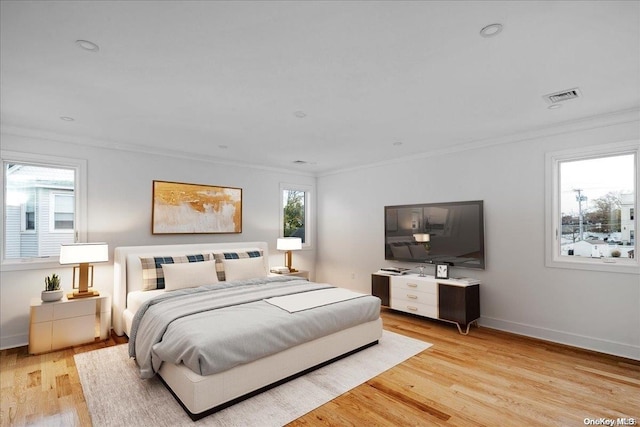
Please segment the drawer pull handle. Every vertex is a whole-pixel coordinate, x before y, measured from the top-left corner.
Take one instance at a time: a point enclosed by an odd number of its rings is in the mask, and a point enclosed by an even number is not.
[[[408,283],[407,286],[409,287],[416,288],[419,286],[416,284],[412,283]]]
[[[407,294],[407,297],[410,299],[418,299],[418,296],[414,295]]]
[[[409,306],[407,306],[407,309],[414,311],[417,311],[418,309],[417,307]]]

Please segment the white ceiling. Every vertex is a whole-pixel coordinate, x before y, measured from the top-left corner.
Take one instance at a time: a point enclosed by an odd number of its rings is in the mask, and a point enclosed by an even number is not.
[[[546,1],[314,2],[30,1],[1,1],[1,101],[0,108],[3,130],[26,129],[85,144],[167,152],[318,174],[469,145],[513,134],[520,134],[607,113],[640,108],[640,1]],[[549,110],[542,95],[579,86],[583,97],[565,102],[561,109]],[[491,23],[502,23],[505,29],[495,38],[481,38],[478,30]],[[90,40],[101,47],[96,54],[82,50],[74,42],[79,39]],[[75,121],[62,121],[61,116],[73,117]],[[310,163],[301,165],[292,163],[298,159]]]

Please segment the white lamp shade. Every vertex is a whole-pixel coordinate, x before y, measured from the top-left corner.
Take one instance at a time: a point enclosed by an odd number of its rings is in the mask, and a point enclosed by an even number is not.
[[[417,242],[430,242],[430,235],[426,233],[416,233],[418,234],[413,234],[413,236]]]
[[[108,261],[108,244],[104,243],[79,243],[75,244],[65,244],[61,245],[59,264],[72,264],[89,263],[104,262]]]
[[[298,250],[302,249],[302,239],[297,237],[287,237],[283,238],[277,238],[277,250],[289,251],[290,250]]]

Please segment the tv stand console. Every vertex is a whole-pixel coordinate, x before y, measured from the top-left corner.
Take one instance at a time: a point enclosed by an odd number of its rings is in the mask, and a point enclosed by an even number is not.
[[[437,279],[433,276],[420,276],[415,274],[399,275],[387,275],[375,272],[372,276],[372,295],[377,296],[381,299],[383,305],[392,309],[456,324],[460,333],[464,335],[468,334],[471,324],[477,321],[480,316],[479,281],[467,278],[461,279]]]

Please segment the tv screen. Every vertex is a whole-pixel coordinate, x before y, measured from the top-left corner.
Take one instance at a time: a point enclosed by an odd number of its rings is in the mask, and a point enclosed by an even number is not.
[[[468,201],[466,202],[435,203],[393,206],[385,206],[385,260],[391,260],[424,263],[446,263],[456,267],[485,269],[484,230],[483,201]]]

